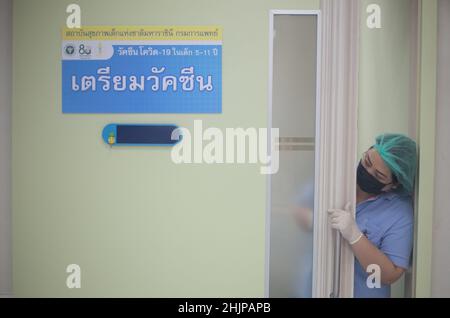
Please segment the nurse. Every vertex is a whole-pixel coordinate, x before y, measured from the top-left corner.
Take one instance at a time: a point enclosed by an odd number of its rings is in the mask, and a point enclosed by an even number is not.
[[[356,221],[348,210],[332,209],[328,210],[330,220],[333,228],[339,230],[343,237],[350,245],[355,256],[354,289],[354,297],[362,298],[383,297],[390,297],[390,285],[399,279],[409,267],[413,243],[413,209],[412,198],[417,159],[415,142],[406,136],[398,134],[384,134],[377,137],[375,144],[364,153],[357,167]],[[381,285],[377,288],[367,284],[368,272],[365,271],[371,263],[379,266],[381,275]]]

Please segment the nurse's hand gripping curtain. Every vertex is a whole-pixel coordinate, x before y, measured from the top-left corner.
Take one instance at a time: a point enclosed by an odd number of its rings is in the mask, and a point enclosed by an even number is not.
[[[339,230],[344,239],[349,242],[350,246],[356,243],[360,240],[363,235],[359,229],[354,219],[349,211],[350,209],[350,203],[347,203],[344,210],[336,209],[328,209],[329,216],[331,220],[331,225],[333,229]]]

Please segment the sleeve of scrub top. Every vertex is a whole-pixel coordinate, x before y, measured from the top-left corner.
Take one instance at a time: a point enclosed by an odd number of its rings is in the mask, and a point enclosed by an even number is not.
[[[408,219],[404,218],[406,219],[400,220],[389,229],[383,238],[381,243],[380,250],[384,252],[396,266],[406,269],[408,269],[410,264],[410,258],[412,249],[413,241],[413,221]]]

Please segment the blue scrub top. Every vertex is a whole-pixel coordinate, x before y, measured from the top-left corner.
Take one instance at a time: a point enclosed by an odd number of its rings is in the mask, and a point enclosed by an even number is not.
[[[393,262],[396,266],[408,269],[410,265],[410,259],[413,243],[413,210],[412,201],[410,196],[401,195],[394,192],[388,192],[359,203],[356,207],[356,221],[359,228],[365,236]],[[354,290],[354,298],[377,298],[390,297],[390,285],[381,284],[381,288],[371,288],[367,287],[366,280],[371,273],[367,273],[355,257]]]

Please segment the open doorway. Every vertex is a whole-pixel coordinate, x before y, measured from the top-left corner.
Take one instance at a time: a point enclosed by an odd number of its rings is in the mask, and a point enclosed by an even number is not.
[[[364,0],[361,3],[361,18],[360,28],[359,63],[358,142],[358,156],[361,157],[362,153],[375,143],[375,137],[383,133],[401,133],[417,141],[418,82],[420,13],[418,0],[378,1],[381,14],[381,23],[379,28],[369,28],[367,22],[368,14],[365,9],[374,1]],[[391,286],[391,298],[411,297],[413,288],[413,263],[411,260],[411,266],[400,279]]]

